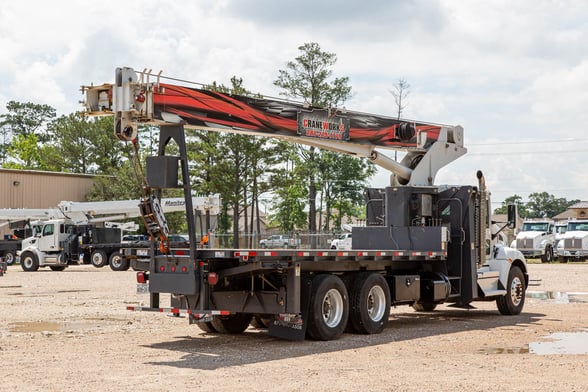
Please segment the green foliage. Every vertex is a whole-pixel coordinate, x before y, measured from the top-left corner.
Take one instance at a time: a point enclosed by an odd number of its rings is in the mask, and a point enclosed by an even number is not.
[[[39,169],[43,166],[40,161],[39,152],[34,150],[34,141],[43,143],[49,140],[50,136],[46,131],[46,126],[50,120],[54,118],[56,114],[55,109],[47,105],[36,104],[28,102],[24,103],[9,101],[6,106],[7,113],[0,115],[0,130],[2,134],[2,143],[0,153],[4,167],[10,168],[31,169]]]
[[[573,200],[569,201],[565,198],[555,198],[555,196],[545,192],[537,192],[529,194],[529,200],[526,204],[522,201],[522,197],[516,194],[507,198],[503,201],[502,206],[494,211],[495,214],[507,214],[507,205],[512,204],[516,204],[518,207],[519,215],[524,218],[551,218],[567,210],[572,205],[580,201],[578,200]]]
[[[350,78],[346,77],[337,78],[330,80],[332,73],[331,67],[336,63],[337,59],[336,54],[323,51],[317,43],[312,42],[304,44],[297,49],[302,53],[293,61],[289,61],[286,66],[287,70],[278,70],[278,77],[273,83],[284,90],[282,94],[292,97],[305,99],[311,106],[328,107],[333,107],[343,102],[351,96],[351,88],[348,84]]]
[[[319,176],[318,180],[321,185],[321,200],[324,204],[325,212],[325,219],[322,226],[327,232],[331,229],[330,225],[331,221],[335,222],[337,229],[343,223],[345,223],[345,217],[349,218],[361,216],[363,212],[358,215],[358,211],[363,204],[363,193],[366,186],[366,182],[368,178],[375,174],[376,168],[372,162],[329,151],[323,151],[319,159]]]
[[[286,64],[286,70],[278,70],[278,77],[273,83],[283,90],[281,94],[292,97],[301,98],[314,107],[334,107],[343,102],[351,96],[351,86],[347,85],[350,80],[346,77],[332,79],[332,69],[337,59],[336,54],[323,51],[317,43],[305,43],[299,47],[300,55]],[[302,176],[295,179],[293,186],[300,183],[306,183],[309,211],[308,230],[316,233],[317,225],[316,221],[317,183],[320,155],[314,147],[299,149],[302,160],[303,169],[297,172]],[[295,191],[291,194],[297,195],[299,193]]]
[[[19,134],[14,136],[11,145],[7,148],[8,155],[13,158],[2,166],[6,168],[36,170],[40,169],[40,152],[38,146],[38,137],[33,132],[28,134]]]
[[[276,212],[270,216],[271,220],[284,232],[291,232],[297,229],[304,227],[307,219],[307,215],[304,211],[305,204],[304,199],[306,195],[306,190],[304,186],[296,181],[292,181],[294,175],[284,170],[274,178],[275,183],[289,184],[288,186],[278,187],[275,191],[276,198],[272,205],[272,209]]]
[[[507,214],[508,205],[517,205],[518,215],[523,218],[527,217],[528,214],[525,205],[521,196],[516,194],[506,198],[502,203],[501,207],[495,209],[493,214]]]
[[[565,211],[570,205],[575,204],[579,200],[568,201],[564,198],[556,198],[552,195],[545,192],[536,192],[529,195],[529,202],[526,203],[526,207],[530,218],[553,217]]]
[[[19,135],[36,134],[40,135],[40,140],[44,141],[48,139],[42,135],[48,122],[56,116],[56,110],[50,106],[45,104],[23,103],[13,101],[9,101],[6,106],[8,113],[0,115],[0,128],[5,129],[13,135]]]

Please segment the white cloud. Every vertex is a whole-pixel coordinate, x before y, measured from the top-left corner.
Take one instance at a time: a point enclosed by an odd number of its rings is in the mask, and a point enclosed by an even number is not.
[[[79,85],[112,81],[115,66],[163,70],[165,75],[205,83],[214,81],[227,84],[233,75],[243,78],[246,88],[277,97],[278,91],[272,82],[280,69],[298,54],[297,47],[306,42],[319,42],[324,50],[338,54],[335,76],[349,76],[354,95],[345,105],[349,109],[394,116],[394,100],[389,91],[400,77],[412,85],[405,117],[423,121],[463,125],[470,153],[439,172],[438,182],[475,183],[475,170],[484,169],[488,184],[494,188],[495,201],[516,193],[525,197],[531,192],[544,190],[560,197],[588,199],[588,194],[582,188],[585,156],[583,152],[555,153],[549,151],[588,151],[588,141],[581,140],[586,133],[588,94],[588,3],[581,1],[474,1],[448,0],[378,1],[359,3],[332,0],[318,1],[301,0],[285,9],[282,3],[268,0],[236,0],[185,2],[171,1],[123,1],[82,2],[25,0],[5,3],[0,10],[0,45],[4,54],[0,66],[0,113],[4,112],[7,100],[45,102],[64,114],[79,109]],[[536,140],[556,140],[552,143],[523,143]],[[377,182],[388,183],[388,174],[383,174]],[[576,138],[574,143],[561,142],[564,138]],[[481,145],[499,141],[511,144]]]

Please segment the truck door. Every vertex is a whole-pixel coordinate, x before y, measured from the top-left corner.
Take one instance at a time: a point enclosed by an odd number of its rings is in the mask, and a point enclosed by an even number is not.
[[[58,250],[58,233],[56,233],[56,224],[52,223],[49,223],[44,225],[42,229],[41,236],[39,239],[39,250],[45,252],[52,252]]]

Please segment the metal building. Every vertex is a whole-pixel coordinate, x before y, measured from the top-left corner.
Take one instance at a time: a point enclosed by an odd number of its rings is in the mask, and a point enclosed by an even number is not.
[[[71,201],[86,201],[86,196],[92,187],[95,176],[91,175],[41,171],[6,169],[0,169],[0,208],[47,208],[56,207],[59,202],[64,200]]]
[[[95,176],[91,175],[28,170],[0,169],[0,208],[55,208],[60,201],[86,201],[86,196],[92,187]],[[8,225],[0,223],[0,239],[5,234],[10,233]]]

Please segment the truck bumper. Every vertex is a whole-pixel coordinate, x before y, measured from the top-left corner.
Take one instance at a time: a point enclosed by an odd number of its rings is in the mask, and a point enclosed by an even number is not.
[[[536,249],[530,250],[526,249],[528,250],[519,249],[523,255],[527,258],[536,258],[544,255],[544,250],[542,249],[538,250]]]
[[[572,258],[584,258],[588,257],[588,250],[578,249],[564,249],[563,252],[558,252],[558,256],[560,256]]]

